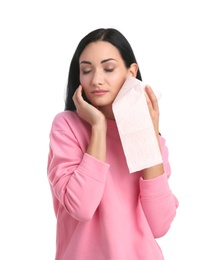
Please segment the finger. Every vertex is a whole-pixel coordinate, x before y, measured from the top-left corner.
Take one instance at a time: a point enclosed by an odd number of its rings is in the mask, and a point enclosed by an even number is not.
[[[146,101],[150,114],[152,113],[153,109],[152,103],[147,93],[145,91],[145,95]]]
[[[154,92],[150,86],[148,84],[145,88],[145,90],[151,103],[153,109],[157,111],[159,110],[157,97],[156,96]]]

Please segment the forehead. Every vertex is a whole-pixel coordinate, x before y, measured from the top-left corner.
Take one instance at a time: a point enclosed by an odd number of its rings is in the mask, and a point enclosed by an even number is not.
[[[96,60],[101,60],[111,58],[118,59],[122,59],[118,49],[115,46],[108,42],[102,41],[98,41],[96,42],[92,42],[87,45],[81,54],[79,60],[89,60],[87,61]]]

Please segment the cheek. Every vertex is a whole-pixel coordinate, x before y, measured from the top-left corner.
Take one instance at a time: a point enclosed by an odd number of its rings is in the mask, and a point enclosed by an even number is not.
[[[84,75],[80,75],[80,84],[84,87],[85,85],[86,87],[88,82],[87,77],[82,76]]]
[[[87,85],[81,83],[83,92],[88,98],[88,90]]]
[[[87,79],[82,78],[84,79],[80,78],[80,83],[82,87],[82,90],[83,92],[86,96],[87,97],[89,96],[88,92],[89,93],[88,89],[89,91],[89,84],[87,80]]]
[[[122,77],[117,78],[115,82],[116,82],[115,86],[116,84],[116,92],[120,92],[119,91],[122,87],[127,77],[127,75],[125,75]]]

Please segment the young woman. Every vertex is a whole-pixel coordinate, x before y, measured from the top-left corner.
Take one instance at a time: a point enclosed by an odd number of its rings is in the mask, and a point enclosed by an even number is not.
[[[130,174],[126,161],[112,108],[112,103],[128,76],[132,76],[142,81],[139,68],[132,49],[126,38],[116,29],[110,28],[108,29],[98,29],[91,32],[82,39],[78,45],[71,62],[69,73],[65,106],[65,110],[56,115],[53,121],[50,134],[50,150],[48,160],[48,176],[53,197],[54,207],[57,220],[57,231],[56,260],[160,260],[164,259],[160,248],[155,239],[164,236],[168,231],[175,216],[178,205],[178,201],[171,191],[168,182],[170,174],[170,166],[168,160],[168,151],[163,137],[159,135],[159,111],[157,99],[150,86],[145,88],[147,102],[157,139],[162,153],[163,163]]]

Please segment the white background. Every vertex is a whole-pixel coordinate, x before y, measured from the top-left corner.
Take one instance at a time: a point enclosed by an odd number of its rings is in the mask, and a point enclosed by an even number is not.
[[[217,130],[216,117],[217,107],[216,103],[217,75],[217,9],[214,0],[154,1],[73,1],[45,1],[14,1],[0,1],[0,114],[0,153],[0,203],[1,207],[0,218],[0,260],[54,260],[55,248],[55,220],[50,190],[47,179],[46,170],[48,147],[48,136],[53,116],[64,109],[64,94],[70,61],[80,39],[90,31],[100,27],[114,27],[120,30],[129,40],[134,50],[145,82],[163,93],[159,104],[161,109],[161,133],[166,138],[170,153],[170,160],[172,171],[170,186],[180,203],[177,215],[168,233],[158,241],[164,253],[165,260],[217,259],[216,240],[217,226],[216,222],[217,218],[216,157],[216,136]]]

